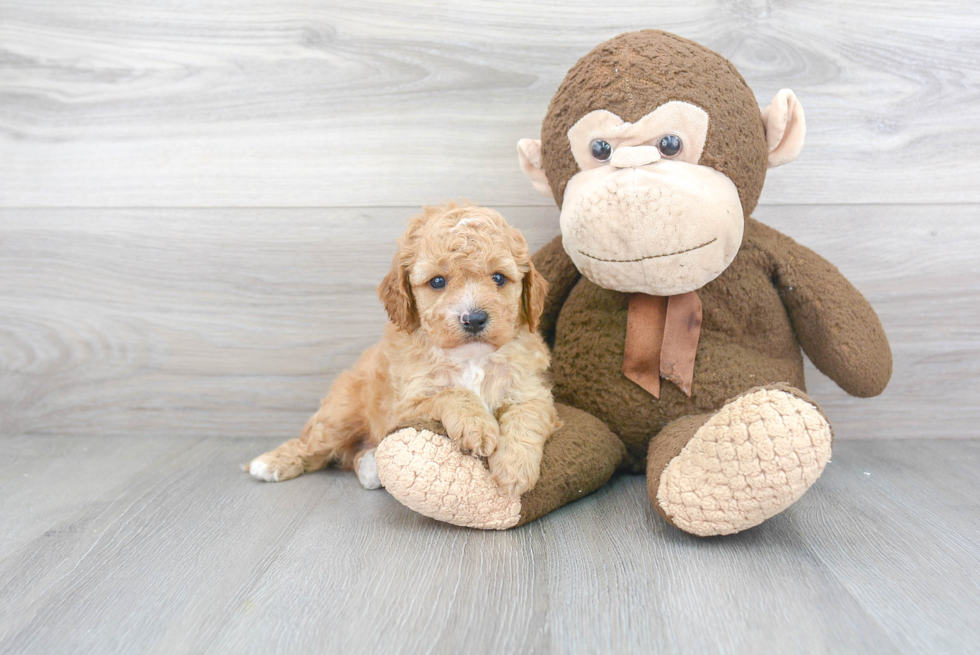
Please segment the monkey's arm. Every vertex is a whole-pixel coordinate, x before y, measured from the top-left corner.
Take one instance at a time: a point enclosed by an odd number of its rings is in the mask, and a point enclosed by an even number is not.
[[[549,289],[545,300],[543,312],[540,320],[539,331],[550,347],[554,345],[555,328],[559,312],[569,294],[581,275],[563,248],[561,235],[558,235],[550,242],[535,253],[532,258],[536,269],[549,281]]]
[[[772,251],[775,269],[773,278],[803,350],[819,370],[835,381],[847,393],[861,398],[879,395],[885,388],[892,374],[892,355],[888,341],[879,319],[870,304],[834,266],[817,254],[786,236],[768,228],[778,243]]]

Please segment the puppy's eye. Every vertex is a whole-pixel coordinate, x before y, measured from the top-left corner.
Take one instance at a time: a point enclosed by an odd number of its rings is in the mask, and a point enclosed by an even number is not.
[[[446,286],[446,282],[445,278],[441,276],[433,277],[429,282],[430,287],[434,289],[441,289]]]
[[[503,286],[507,282],[507,278],[502,274],[496,273],[491,277],[497,286]]]
[[[657,146],[662,156],[667,157],[674,157],[681,151],[682,147],[681,139],[675,135],[668,135],[660,139]]]
[[[607,141],[599,139],[594,139],[590,145],[591,155],[598,161],[604,162],[609,160],[612,153],[612,146]]]

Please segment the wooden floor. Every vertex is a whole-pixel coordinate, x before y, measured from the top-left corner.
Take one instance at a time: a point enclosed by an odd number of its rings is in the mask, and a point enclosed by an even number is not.
[[[503,533],[459,529],[419,517],[381,491],[362,491],[352,474],[331,470],[279,484],[258,483],[240,471],[237,464],[272,444],[266,440],[246,439],[21,437],[3,439],[7,462],[0,473],[2,525],[7,528],[0,544],[0,651],[5,653],[776,653],[975,653],[980,643],[980,527],[976,511],[980,488],[980,442],[937,440],[843,441],[821,481],[794,507],[759,528],[729,538],[697,539],[670,528],[651,509],[642,477],[621,477],[595,494],[524,527]]]
[[[618,1],[479,0],[0,0],[0,453],[0,653],[107,653],[980,653],[980,72],[980,5],[974,0],[813,2],[809,0]],[[555,203],[534,193],[516,164],[516,140],[537,135],[549,101],[568,68],[594,44],[643,26],[665,29],[700,42],[732,60],[764,106],[780,88],[793,88],[806,110],[808,134],[799,160],[770,172],[755,217],[809,246],[838,266],[878,310],[895,354],[894,379],[878,399],[852,399],[807,364],[808,389],[834,423],[837,450],[824,478],[797,505],[759,528],[730,538],[698,540],[669,528],[654,516],[641,478],[620,478],[594,495],[518,530],[497,534],[454,528],[415,516],[382,492],[363,492],[350,475],[330,472],[265,486],[243,475],[237,465],[296,433],[336,375],[380,335],[385,319],[375,293],[407,218],[421,206],[463,196],[500,210],[537,248],[559,232]]]

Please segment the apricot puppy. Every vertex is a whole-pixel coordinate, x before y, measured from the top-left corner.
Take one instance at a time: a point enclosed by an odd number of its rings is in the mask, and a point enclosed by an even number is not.
[[[549,365],[549,351],[536,331],[547,288],[547,281],[534,269],[524,237],[492,209],[451,204],[428,208],[410,221],[388,273],[377,290],[390,319],[381,342],[365,351],[353,368],[342,373],[298,437],[253,460],[246,469],[255,477],[267,481],[281,481],[334,464],[357,471],[363,485],[373,488],[379,487],[372,451],[394,429],[422,418],[441,421],[449,437],[465,452],[487,458],[491,474],[503,492],[520,496],[537,483],[544,443],[559,424],[545,373]]]

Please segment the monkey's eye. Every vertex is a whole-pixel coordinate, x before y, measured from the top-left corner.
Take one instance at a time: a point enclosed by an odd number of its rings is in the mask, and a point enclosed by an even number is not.
[[[668,135],[659,140],[657,147],[663,157],[674,157],[681,151],[682,145],[681,139],[675,135]]]
[[[441,289],[446,286],[446,282],[445,278],[441,276],[433,277],[429,282],[430,287],[434,289]]]
[[[592,156],[598,161],[604,162],[609,160],[613,150],[611,145],[605,141],[600,139],[596,139],[591,142],[590,147]]]
[[[503,285],[507,282],[507,278],[503,274],[495,273],[492,277],[493,280],[498,287]]]

